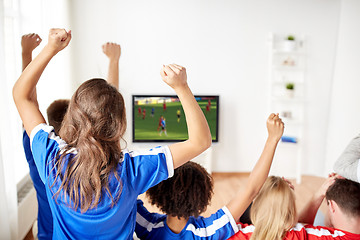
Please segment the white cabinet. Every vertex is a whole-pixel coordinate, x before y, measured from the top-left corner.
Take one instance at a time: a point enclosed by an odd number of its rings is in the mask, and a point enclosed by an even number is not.
[[[304,36],[285,34],[270,34],[269,41],[269,101],[269,111],[279,113],[285,124],[284,134],[282,140],[279,144],[276,153],[274,162],[271,170],[271,174],[276,175],[283,176],[287,178],[296,178],[297,182],[301,182],[301,167],[303,152],[303,138],[305,125],[304,122],[306,111],[305,107],[306,97],[305,89],[306,79],[306,42]],[[288,41],[287,37],[295,39]]]

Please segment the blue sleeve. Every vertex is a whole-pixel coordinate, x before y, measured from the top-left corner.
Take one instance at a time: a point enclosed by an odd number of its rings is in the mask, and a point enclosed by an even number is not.
[[[238,228],[234,219],[227,207],[226,206],[221,209],[207,218],[201,217],[201,216],[194,220],[194,223],[187,226],[186,230],[193,232],[194,235],[198,237],[209,237],[206,239],[227,239],[233,235],[238,232]]]
[[[159,147],[142,152],[135,152],[125,153],[125,166],[127,173],[127,177],[132,187],[138,195],[143,193],[150,188],[154,186],[164,180],[172,176],[174,171],[172,158],[170,150],[167,145],[164,147]]]
[[[32,154],[41,179],[45,183],[48,176],[49,170],[49,161],[53,160],[57,153],[60,148],[60,145],[64,143],[60,138],[56,136],[53,127],[49,126],[45,124],[40,124],[34,128],[31,133],[30,138],[30,142]]]
[[[163,221],[166,219],[166,215],[155,213],[150,213],[143,205],[143,204],[142,200],[138,199],[137,202],[137,210],[136,221],[135,232],[138,238],[142,239],[146,239],[148,237],[152,238],[149,236],[149,232],[151,232],[154,227],[160,227],[164,226],[164,225]]]
[[[32,155],[32,153],[30,147],[30,139],[28,135],[24,129],[23,134],[23,146],[25,154],[25,156],[28,162],[33,158]]]

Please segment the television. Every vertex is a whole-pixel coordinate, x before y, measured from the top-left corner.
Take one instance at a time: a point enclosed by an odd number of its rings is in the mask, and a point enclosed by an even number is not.
[[[183,109],[179,98],[175,95],[132,95],[132,115],[133,119],[132,124],[133,142],[173,142],[182,141],[188,139],[187,125]],[[211,133],[213,142],[218,142],[219,112],[219,95],[195,95],[195,98],[203,112],[207,120]]]

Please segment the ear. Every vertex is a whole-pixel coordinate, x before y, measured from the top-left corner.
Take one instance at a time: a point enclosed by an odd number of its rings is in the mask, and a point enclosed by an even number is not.
[[[335,201],[331,200],[327,200],[328,202],[328,206],[329,210],[331,213],[335,213],[336,209],[337,209],[337,205]]]

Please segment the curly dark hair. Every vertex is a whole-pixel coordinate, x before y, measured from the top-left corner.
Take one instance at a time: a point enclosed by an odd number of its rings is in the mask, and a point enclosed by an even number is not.
[[[188,218],[191,216],[198,217],[201,213],[205,211],[212,198],[213,192],[213,181],[211,176],[200,164],[193,162],[188,162],[183,165],[176,169],[175,169],[173,177],[168,179],[149,189],[146,194],[151,204],[155,205],[168,215],[180,218]]]

